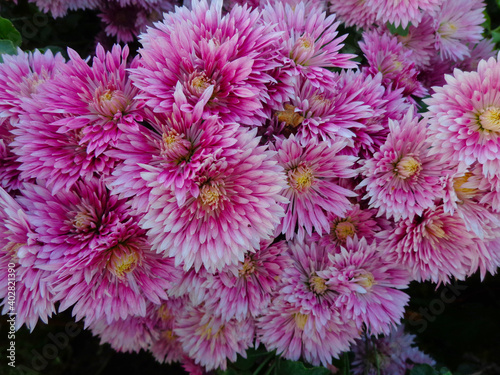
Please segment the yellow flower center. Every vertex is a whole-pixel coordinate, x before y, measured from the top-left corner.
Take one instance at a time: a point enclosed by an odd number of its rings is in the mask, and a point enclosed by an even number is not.
[[[255,272],[255,266],[253,262],[250,258],[246,258],[244,262],[242,263],[241,267],[238,272],[240,277],[242,277],[249,276]]]
[[[295,322],[297,326],[300,330],[304,330],[306,324],[308,319],[308,315],[303,314],[299,313],[295,313],[294,316]]]
[[[469,179],[472,175],[472,173],[468,172],[463,176],[454,179],[454,189],[456,193],[458,198],[462,201],[472,198],[478,191],[478,189],[476,188],[466,188],[462,186],[467,183]]]
[[[490,107],[485,110],[479,115],[479,122],[482,129],[487,130],[493,132],[500,133],[500,108],[496,107]]]
[[[432,221],[426,225],[426,230],[428,234],[432,237],[437,238],[446,238],[448,237],[446,233],[443,229],[443,222],[439,220],[434,220]]]
[[[169,309],[168,309],[167,305],[164,304],[163,303],[157,311],[157,314],[159,318],[163,321],[165,321],[169,320],[172,316]]]
[[[310,289],[315,293],[319,295],[323,294],[328,288],[324,279],[316,275],[313,275],[310,279],[309,281]]]
[[[162,154],[168,158],[175,161],[177,163],[181,163],[182,161],[186,161],[190,158],[191,148],[191,143],[185,138],[183,134],[179,135],[175,130],[170,130],[162,135],[163,144],[161,146]]]
[[[199,332],[201,337],[207,340],[211,340],[215,338],[217,338],[224,328],[224,325],[219,326],[219,328],[213,334],[213,327],[209,325],[213,322],[211,321],[207,323],[200,327]]]
[[[75,216],[71,221],[73,227],[79,232],[82,232],[87,231],[92,228],[91,227],[93,221],[93,217],[90,213],[85,210],[84,210],[77,212]]]
[[[277,117],[279,122],[283,122],[287,123],[285,124],[294,128],[301,124],[303,122],[304,118],[297,112],[295,112],[295,108],[294,106],[289,104],[285,104],[284,107],[285,111],[278,111],[276,114]]]
[[[348,221],[342,221],[337,224],[333,230],[334,230],[334,237],[339,240],[343,242],[345,242],[348,236],[349,237],[353,237],[356,232],[356,228],[354,224],[352,222]]]
[[[375,279],[372,273],[368,271],[363,271],[357,278],[357,279],[356,283],[361,286],[366,290],[369,291],[375,283]]]
[[[161,337],[166,340],[169,341],[173,341],[176,337],[176,336],[173,331],[174,330],[165,330],[161,332]]]
[[[288,173],[288,179],[291,187],[296,190],[302,192],[308,189],[313,185],[314,181],[314,175],[310,168],[304,165],[299,165],[297,168],[291,169]]]
[[[93,106],[96,112],[101,115],[110,119],[112,119],[118,114],[123,114],[126,110],[129,104],[128,100],[122,92],[118,90],[106,89],[105,91],[102,87],[98,87],[95,92],[95,97],[94,101]]]
[[[225,197],[224,191],[222,187],[218,184],[206,183],[201,187],[200,192],[200,198],[202,205],[206,208],[213,210],[217,209],[220,203]]]
[[[443,38],[448,38],[455,34],[458,28],[457,27],[454,23],[450,22],[445,22],[439,25],[438,34]]]
[[[290,53],[290,58],[294,60],[298,64],[305,65],[310,58],[314,55],[315,49],[315,45],[314,40],[311,36],[307,34],[297,39]]]
[[[194,72],[189,76],[188,83],[188,90],[196,96],[202,95],[205,90],[211,85],[215,84],[215,81],[211,79],[207,76],[205,72]]]
[[[140,259],[138,252],[133,249],[128,248],[123,246],[117,246],[111,250],[111,255],[108,261],[107,267],[110,272],[115,276],[121,279],[134,270],[138,264]]]
[[[401,179],[404,179],[418,175],[418,174],[422,168],[421,164],[418,160],[411,156],[405,156],[400,160],[396,166],[395,171]]]

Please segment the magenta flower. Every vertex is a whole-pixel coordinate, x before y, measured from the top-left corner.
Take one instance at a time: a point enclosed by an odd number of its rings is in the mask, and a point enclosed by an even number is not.
[[[368,6],[366,1],[362,0],[345,0],[341,1],[333,0],[329,0],[329,8],[330,12],[336,14],[337,19],[349,27],[354,26],[358,29],[368,28],[375,23],[377,13],[372,8]]]
[[[235,132],[239,126],[235,123],[222,123],[215,115],[202,120],[203,109],[212,93],[211,89],[207,90],[202,96],[191,112],[182,109],[188,104],[187,98],[182,91],[182,86],[178,82],[172,113],[168,116],[160,115],[154,116],[150,114],[147,118],[153,130],[144,128],[139,132],[132,130],[123,134],[116,146],[116,150],[109,150],[107,154],[124,162],[115,169],[112,177],[107,180],[114,194],[118,194],[122,197],[133,197],[135,207],[145,211],[149,204],[149,195],[155,185],[168,189],[172,189],[179,205],[183,204],[189,195],[196,197],[201,193],[195,181],[200,170],[215,158],[224,158],[235,151],[223,151],[230,148],[236,143]]]
[[[333,213],[339,216],[344,216],[350,205],[348,198],[357,195],[351,191],[339,186],[338,179],[355,177],[356,172],[350,168],[357,159],[352,156],[338,155],[339,151],[346,145],[342,142],[336,142],[330,147],[324,142],[317,144],[311,142],[303,148],[293,135],[284,140],[276,139],[276,146],[278,163],[283,167],[287,176],[288,185],[282,193],[291,203],[281,205],[285,208],[285,217],[278,226],[278,230],[285,234],[288,240],[292,238],[297,234],[299,238],[304,238],[305,233],[312,235],[313,229],[320,234],[324,232],[329,233],[331,225],[327,219],[327,213]]]
[[[189,270],[193,265],[197,271],[202,266],[211,272],[219,270],[228,265],[243,262],[246,253],[260,248],[260,241],[270,239],[284,214],[282,206],[287,200],[280,194],[286,185],[285,176],[282,168],[274,159],[274,152],[266,150],[266,146],[258,146],[259,139],[255,137],[256,131],[239,130],[234,136],[237,141],[232,147],[227,148],[221,156],[210,155],[197,173],[195,180],[199,194],[188,197],[183,204],[179,205],[172,188],[163,186],[157,181],[155,174],[142,174],[154,188],[151,192],[150,207],[141,224],[147,230],[154,250],[167,256],[174,257],[177,265],[184,261],[184,269]]]
[[[107,1],[100,4],[98,15],[105,25],[104,30],[108,36],[116,38],[117,41],[125,43],[134,41],[141,32],[145,32],[148,26],[153,26],[153,23],[160,20],[164,12],[169,12],[174,10],[174,2],[169,0],[147,1],[118,1]]]
[[[134,99],[139,90],[132,85],[126,72],[129,50],[126,45],[123,49],[118,45],[114,45],[111,52],[106,52],[102,46],[98,45],[96,49],[96,54],[90,67],[75,51],[68,49],[68,53],[71,59],[52,82],[44,87],[43,93],[46,106],[44,113],[62,114],[63,118],[52,124],[58,126],[58,133],[78,132],[81,136],[80,145],[85,147],[88,155],[98,156],[114,145],[118,138],[122,127],[126,128],[130,127],[137,128],[136,121],[142,121],[142,114],[140,110],[144,103]],[[133,60],[131,67],[136,67],[137,60]],[[68,81],[72,81],[72,85],[67,85]]]
[[[19,171],[20,164],[17,160],[17,156],[13,152],[10,145],[14,138],[14,136],[11,131],[15,128],[10,123],[9,118],[0,118],[0,186],[9,193],[20,188],[23,182],[20,177],[20,169]]]
[[[366,7],[370,7],[377,14],[376,18],[381,24],[390,23],[395,25],[396,27],[400,25],[405,29],[409,23],[416,25],[420,22],[423,12],[428,12],[437,8],[440,8],[440,0],[413,0],[409,1],[389,0],[366,0]]]
[[[137,227],[135,223],[129,222],[117,228],[116,238],[117,242],[111,243],[109,248],[83,256],[67,256],[62,267],[56,271],[52,278],[54,284],[55,300],[60,301],[59,311],[62,311],[73,305],[73,314],[77,320],[85,318],[85,324],[89,325],[101,319],[105,319],[108,323],[131,316],[146,316],[147,301],[158,305],[163,300],[169,299],[166,291],[179,277],[179,272],[174,268],[172,260],[153,253],[143,231]]]
[[[410,275],[404,267],[387,259],[385,253],[378,250],[376,242],[368,244],[365,238],[352,237],[347,238],[346,243],[339,253],[329,255],[334,267],[324,274],[327,278],[327,287],[337,291],[339,295],[335,302],[340,311],[341,315],[344,319],[352,320],[361,331],[365,326],[371,334],[389,333],[392,327],[398,324],[403,316],[404,310],[409,298],[407,294],[399,290],[407,288],[410,281]]]
[[[68,10],[87,9],[94,9],[98,4],[98,0],[28,0],[31,2],[36,4],[39,9],[46,13],[50,13],[54,18],[66,16]]]
[[[436,283],[448,283],[451,276],[461,280],[471,274],[471,270],[475,271],[474,264],[478,262],[479,246],[480,241],[472,232],[468,232],[463,221],[458,215],[451,215],[444,212],[443,206],[437,206],[425,210],[421,215],[414,218],[399,221],[394,230],[379,232],[379,238],[384,240],[379,246],[385,252],[387,260],[402,265],[408,269],[414,279],[418,281],[429,280]]]
[[[338,295],[337,289],[328,286],[328,278],[325,276],[333,265],[333,263],[329,257],[329,248],[319,245],[316,241],[316,236],[313,237],[309,237],[304,240],[296,240],[288,243],[290,257],[292,261],[290,266],[284,270],[281,283],[277,295],[285,301],[299,309],[301,313],[314,316],[316,326],[327,326],[330,320],[335,320],[339,312],[335,308],[335,301]]]
[[[347,144],[354,145],[351,139],[356,136],[356,131],[362,133],[365,126],[362,121],[376,115],[370,106],[361,99],[360,89],[352,88],[343,78],[332,73],[332,86],[324,85],[318,88],[314,86],[312,81],[305,79],[296,79],[294,91],[289,103],[284,103],[284,110],[276,112],[275,116],[278,123],[284,123],[286,131],[294,133],[304,146],[311,143],[315,144],[321,141],[326,141],[329,145],[337,141],[345,140]],[[378,101],[374,100],[372,104],[377,107]]]
[[[49,49],[43,54],[38,50],[31,52],[25,52],[18,50],[18,55],[3,55],[3,61],[0,65],[0,118],[7,117],[13,125],[17,123],[19,114],[22,113],[21,105],[23,98],[30,98],[38,92],[39,86],[46,82],[51,80],[64,65],[65,61],[61,54],[54,55]]]
[[[373,76],[381,72],[383,76],[383,82],[385,86],[394,90],[399,88],[403,89],[403,94],[410,100],[415,100],[410,97],[413,96],[419,98],[423,97],[427,94],[426,90],[418,80],[418,72],[411,57],[412,51],[406,48],[398,40],[396,36],[375,29],[363,33],[363,39],[359,44],[360,47],[368,61],[367,71]]]
[[[98,319],[88,326],[93,335],[100,337],[100,344],[102,345],[106,343],[110,345],[113,349],[119,352],[127,352],[131,353],[149,349],[153,342],[159,339],[160,333],[156,330],[155,319],[149,314],[146,316],[130,316],[126,318],[116,320],[112,322],[108,322],[106,318]],[[148,313],[153,313],[156,309],[155,305],[149,304],[147,308]]]
[[[254,253],[247,253],[243,262],[238,263],[237,270],[221,271],[214,275],[210,275],[202,286],[208,290],[204,301],[205,309],[227,321],[233,318],[240,321],[250,317],[255,318],[264,313],[269,305],[272,296],[283,277],[283,273],[290,265],[291,261],[287,252],[287,247],[284,240],[272,245],[268,242],[261,242],[261,248]]]
[[[222,370],[226,369],[228,360],[232,362],[236,361],[237,353],[246,359],[246,351],[253,343],[255,330],[253,320],[247,319],[240,321],[233,320],[225,321],[213,315],[208,311],[200,307],[194,307],[186,304],[178,317],[174,329],[174,333],[178,336],[183,349],[187,355],[194,360],[195,364],[201,365],[208,371],[213,370],[218,368]]]
[[[389,121],[390,133],[384,145],[374,155],[372,159],[365,160],[361,169],[364,179],[356,188],[365,187],[367,192],[363,199],[370,198],[369,204],[371,208],[378,208],[380,216],[385,213],[387,218],[393,217],[397,220],[408,217],[413,220],[414,215],[421,215],[423,210],[434,205],[434,200],[441,197],[443,189],[440,182],[440,178],[446,170],[446,163],[439,160],[439,156],[430,155],[427,139],[427,124],[425,120],[419,121],[414,114],[414,110],[410,109],[401,122]]]
[[[468,44],[475,44],[482,40],[483,27],[481,26],[485,21],[484,11],[486,6],[482,0],[445,0],[430,13],[434,21],[434,28],[436,31],[436,37],[435,46],[442,58],[450,58],[456,61],[461,60],[469,56]]]
[[[369,337],[364,334],[354,347],[353,345],[354,358],[352,365],[354,375],[372,375],[383,374],[402,375],[413,368],[415,364],[427,364],[431,366],[435,366],[435,361],[429,356],[419,350],[415,345],[414,341],[417,336],[405,333],[402,325],[391,330],[390,334],[382,337]]]
[[[257,343],[263,343],[268,351],[277,350],[277,354],[287,359],[298,361],[300,358],[316,366],[320,365],[327,366],[332,363],[332,358],[338,358],[341,353],[348,350],[350,345],[359,334],[352,322],[342,320],[337,310],[332,310],[332,318],[326,322],[326,325],[320,323],[311,311],[304,312],[297,306],[278,297],[273,300],[268,313],[260,317],[257,322]]]
[[[327,217],[330,223],[330,232],[320,238],[320,242],[323,246],[327,246],[331,244],[338,246],[345,246],[347,239],[356,236],[360,239],[364,237],[370,244],[374,238],[376,233],[381,230],[380,224],[381,218],[375,218],[377,211],[372,209],[361,209],[360,204],[353,205],[346,213],[344,218],[331,213]]]
[[[499,191],[500,183],[500,122],[498,118],[500,111],[500,95],[496,85],[500,80],[500,63],[493,58],[479,62],[477,71],[465,72],[456,69],[453,75],[445,76],[447,84],[442,87],[436,87],[434,93],[431,98],[424,100],[428,106],[428,111],[425,115],[429,120],[429,128],[433,149],[437,152],[444,154],[445,158],[470,165],[478,161],[483,177],[490,183],[493,190]],[[494,209],[499,210],[500,206],[496,205]]]
[[[268,25],[277,24],[276,30],[283,32],[274,43],[276,50],[280,51],[280,61],[282,68],[288,71],[290,75],[295,76],[299,75],[310,80],[313,86],[319,87],[321,83],[332,84],[334,75],[327,68],[335,67],[346,68],[355,68],[357,63],[350,61],[356,55],[339,53],[339,51],[343,46],[342,42],[348,35],[337,37],[338,33],[337,28],[340,22],[334,22],[335,15],[326,16],[326,13],[321,6],[314,4],[306,5],[305,1],[294,5],[277,2],[265,6],[262,14],[263,22]]]
[[[142,90],[138,98],[145,99],[147,105],[156,112],[171,112],[177,83],[181,83],[185,95],[193,106],[209,86],[213,91],[204,109],[207,116],[216,115],[220,116],[223,122],[235,122],[251,125],[259,125],[265,117],[262,108],[267,97],[266,86],[272,79],[268,72],[277,65],[271,60],[272,53],[271,44],[279,35],[273,31],[273,27],[259,24],[260,14],[257,10],[251,11],[245,6],[236,6],[223,17],[221,11],[222,2],[215,1],[210,5],[205,0],[193,2],[191,11],[185,7],[177,9],[175,13],[164,14],[164,20],[155,24],[155,28],[150,28],[147,33],[141,35],[140,40],[144,47],[139,51],[142,57],[140,67],[131,70],[131,74],[135,85]]]
[[[2,235],[0,239],[0,266],[5,271],[0,278],[0,295],[2,310],[2,314],[16,313],[15,329],[19,329],[24,323],[32,331],[39,320],[47,323],[49,318],[55,311],[52,289],[51,284],[43,280],[48,274],[44,271],[38,268],[37,258],[42,244],[39,241],[30,218],[21,206],[0,187],[0,231]],[[15,280],[15,293],[16,297],[14,301],[8,298],[9,286],[13,285],[8,283]],[[14,278],[9,278],[8,269],[13,269]]]

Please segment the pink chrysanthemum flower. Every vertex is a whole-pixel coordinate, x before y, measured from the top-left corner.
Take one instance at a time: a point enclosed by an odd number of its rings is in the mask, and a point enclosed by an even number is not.
[[[71,59],[61,71],[59,75],[48,84],[44,86],[43,94],[46,105],[44,113],[64,114],[64,117],[53,124],[59,126],[58,133],[76,132],[81,134],[80,145],[85,146],[88,154],[99,155],[114,145],[121,131],[119,126],[137,128],[136,121],[142,121],[142,114],[140,109],[144,103],[135,99],[139,90],[131,84],[126,72],[129,50],[126,45],[123,49],[116,44],[110,52],[106,52],[102,46],[98,45],[96,49],[96,54],[90,67],[74,50],[68,49],[68,53]],[[137,64],[137,59],[130,65],[134,68]],[[72,84],[68,85],[69,80]]]
[[[311,142],[303,147],[293,135],[284,140],[276,139],[277,161],[285,170],[288,185],[281,194],[289,200],[289,204],[283,204],[285,211],[285,217],[281,222],[277,230],[285,234],[288,240],[296,235],[300,238],[304,238],[305,233],[311,235],[314,230],[320,234],[324,232],[329,233],[330,229],[330,224],[327,218],[327,213],[333,213],[339,216],[344,216],[351,204],[348,198],[357,195],[353,192],[338,185],[338,180],[344,178],[352,178],[358,173],[351,169],[357,157],[337,154],[346,144],[342,142],[336,142],[330,147],[324,142],[317,144]]]
[[[332,244],[336,246],[345,246],[347,239],[356,236],[359,238],[365,238],[370,244],[374,238],[376,233],[382,229],[379,225],[380,219],[376,219],[376,210],[370,209],[361,209],[360,204],[354,204],[346,213],[344,218],[331,213],[327,217],[330,223],[330,232],[320,238],[320,243],[325,246]]]
[[[326,325],[321,324],[311,311],[305,312],[299,307],[278,297],[273,300],[268,313],[260,317],[257,322],[257,341],[265,345],[268,351],[277,350],[277,354],[287,359],[297,361],[301,358],[314,365],[328,366],[332,361],[332,357],[338,358],[341,353],[349,350],[350,344],[360,335],[352,322],[342,320],[338,312],[333,311],[332,318],[326,322]]]
[[[79,181],[69,192],[59,192],[53,195],[44,185],[24,184],[19,200],[30,214],[31,220],[40,239],[45,244],[42,252],[46,254],[45,259],[54,261],[72,255],[84,256],[108,249],[112,241],[116,242],[117,226],[132,219],[128,212],[130,206],[126,200],[120,200],[115,196],[111,196],[101,180],[95,178],[88,181]]]
[[[435,366],[435,361],[416,347],[414,342],[415,336],[404,332],[403,325],[396,328],[392,329],[389,335],[376,338],[365,335],[353,346],[354,358],[352,365],[353,375],[375,375],[380,374],[403,375],[413,368],[415,364],[427,364],[431,366]]]
[[[301,241],[297,240],[288,243],[289,251],[292,263],[284,272],[280,286],[277,294],[292,305],[300,309],[301,313],[314,316],[316,324],[326,326],[331,319],[335,320],[338,314],[335,308],[335,301],[338,295],[337,289],[329,287],[326,275],[333,263],[329,257],[329,248],[321,246],[316,242],[316,236]]]
[[[435,32],[433,23],[434,19],[428,14],[424,14],[421,21],[417,26],[413,25],[409,26],[407,35],[403,36],[401,35],[397,35],[398,41],[402,44],[405,49],[413,51],[408,56],[409,60],[415,63],[415,66],[419,68],[430,66],[430,60],[436,53],[434,44],[435,42]]]
[[[261,249],[253,253],[245,254],[245,260],[239,263],[236,270],[221,271],[215,275],[211,275],[203,285],[207,290],[207,295],[204,302],[206,310],[219,317],[223,320],[229,320],[233,318],[240,321],[250,317],[255,318],[265,312],[277,285],[281,282],[284,272],[290,265],[290,259],[287,253],[286,243],[282,241],[272,245],[268,242],[261,242]]]
[[[493,212],[489,201],[484,199],[486,192],[479,188],[482,186],[480,167],[474,167],[470,172],[465,164],[461,163],[455,169],[454,173],[443,177],[444,192],[443,197],[443,207],[445,212],[452,214],[457,214],[464,220],[467,230],[474,232],[481,239],[488,238],[492,239],[497,237],[496,233],[500,225],[499,218]]]
[[[119,1],[107,1],[100,5],[99,9],[100,13],[98,15],[105,24],[105,31],[108,36],[115,37],[117,41],[125,43],[134,41],[141,32],[145,32],[148,26],[153,26],[154,22],[159,21],[162,17],[162,13],[169,12],[174,10],[174,5],[173,1],[167,0],[155,1],[157,2],[143,1],[131,1],[127,2]]]
[[[44,54],[37,50],[33,52],[25,52],[18,50],[18,55],[3,55],[3,63],[0,64],[0,117],[8,118],[12,124],[17,123],[19,114],[22,113],[21,104],[23,98],[29,98],[36,94],[40,85],[47,81],[51,80],[58,72],[65,62],[64,58],[59,53],[55,55],[48,49]]]
[[[108,182],[114,193],[124,197],[133,197],[136,207],[146,211],[149,197],[153,184],[161,186],[166,189],[172,189],[179,205],[183,205],[189,193],[196,198],[201,193],[195,180],[199,171],[208,163],[212,163],[213,158],[223,158],[232,154],[231,148],[236,142],[235,133],[239,126],[235,123],[222,123],[215,115],[202,119],[203,109],[213,91],[209,88],[202,96],[191,111],[186,111],[182,108],[188,105],[188,100],[182,91],[182,85],[178,82],[172,112],[169,116],[147,116],[152,130],[143,127],[140,132],[130,131],[122,135],[115,149],[106,153],[124,162],[115,169]]]
[[[427,123],[424,119],[420,121],[414,114],[414,110],[410,109],[401,122],[389,121],[390,133],[385,144],[374,155],[372,159],[365,160],[361,169],[364,179],[357,188],[366,187],[367,192],[363,199],[370,198],[369,204],[371,208],[378,208],[380,216],[385,213],[387,218],[393,217],[397,220],[408,217],[412,219],[415,215],[421,215],[424,209],[432,207],[435,199],[441,197],[443,189],[440,182],[440,178],[445,171],[446,163],[440,161],[438,156],[429,154]]]
[[[322,7],[313,4],[307,5],[303,1],[294,6],[280,2],[265,5],[262,15],[264,24],[277,24],[276,30],[283,32],[276,42],[276,49],[280,51],[282,68],[287,70],[291,76],[300,75],[309,80],[314,86],[319,87],[321,83],[332,83],[334,75],[327,68],[337,67],[342,68],[356,68],[356,63],[350,60],[356,55],[339,53],[339,51],[343,46],[342,42],[348,35],[337,37],[338,33],[337,28],[340,22],[334,22],[335,15],[327,16]]]
[[[260,14],[257,10],[251,11],[245,6],[236,6],[224,17],[221,12],[222,1],[215,1],[209,6],[205,0],[199,1],[192,2],[192,11],[185,8],[177,8],[175,13],[164,14],[164,20],[155,24],[156,28],[150,28],[147,33],[141,35],[140,40],[144,47],[140,51],[142,57],[141,66],[131,71],[134,84],[142,90],[138,98],[145,99],[147,105],[156,112],[171,112],[174,99],[174,94],[177,82],[181,83],[185,94],[191,104],[196,103],[201,95],[210,87],[213,91],[210,99],[204,109],[207,115],[219,115],[224,122],[235,122],[251,125],[259,125],[265,117],[262,102],[267,99],[266,86],[272,79],[268,74],[277,64],[270,59],[274,52],[271,45],[278,35],[273,30],[273,26],[259,24]]]
[[[469,57],[465,57],[464,59],[457,62],[455,67],[463,71],[477,71],[478,65],[481,60],[487,60],[492,57],[496,57],[497,53],[495,50],[495,43],[490,39],[484,39],[476,44],[468,46],[469,50]]]
[[[62,301],[58,310],[62,311],[73,305],[73,314],[77,320],[84,318],[86,326],[104,317],[110,323],[119,319],[125,319],[130,315],[146,316],[146,306],[148,301],[158,304],[168,298],[166,291],[178,277],[178,272],[173,266],[173,262],[150,251],[144,236],[138,235],[140,231],[134,233],[124,228],[119,242],[108,249],[86,257],[68,257],[62,268],[57,271],[52,280],[54,284],[55,300]]]
[[[253,343],[255,330],[253,320],[247,319],[240,321],[233,320],[225,321],[213,315],[205,309],[201,307],[194,307],[186,304],[177,318],[177,322],[174,328],[174,333],[178,336],[184,351],[190,358],[194,359],[195,363],[205,367],[206,370],[210,371],[218,368],[224,371],[227,367],[227,361],[235,362],[238,354],[246,359],[246,351]]]
[[[407,112],[409,105],[402,95],[402,89],[393,90],[383,86],[383,75],[379,73],[373,76],[364,71],[349,71],[344,71],[339,74],[336,89],[336,102],[340,98],[345,97],[346,106],[350,102],[351,109],[355,104],[363,111],[356,115],[358,124],[353,125],[349,130],[355,134],[348,142],[348,146],[342,151],[351,155],[370,156],[383,145],[388,134],[388,119],[401,121],[403,114]]]
[[[174,329],[177,323],[177,318],[181,315],[186,303],[185,299],[181,298],[171,298],[164,302],[152,312],[153,318],[155,321],[155,330],[160,334],[153,341],[149,348],[150,352],[159,363],[169,363],[182,361],[186,356],[183,350],[178,336],[175,334]]]
[[[159,338],[160,334],[156,327],[155,319],[151,316],[157,308],[150,303],[147,308],[148,316],[130,316],[124,319],[119,319],[109,323],[105,317],[92,322],[88,327],[92,334],[100,337],[100,344],[108,343],[114,350],[121,352],[127,352],[131,353],[149,349],[153,342]]]
[[[442,87],[436,87],[432,97],[424,100],[428,107],[428,111],[425,115],[429,120],[429,130],[433,148],[436,152],[443,153],[446,158],[471,165],[476,161],[482,166],[482,174],[495,185],[500,179],[500,91],[497,87],[500,81],[500,63],[495,58],[479,61],[477,72],[463,72],[456,69],[453,75],[445,76],[447,84]],[[498,210],[498,206],[493,208]]]
[[[477,43],[483,39],[482,35],[483,29],[482,25],[485,21],[484,11],[486,6],[482,0],[444,0],[439,6],[434,8],[430,13],[434,21],[434,28],[436,30],[436,39],[435,46],[442,58],[450,58],[456,61],[469,56],[468,44],[473,44]]]
[[[411,58],[412,51],[405,48],[396,36],[375,29],[363,33],[363,39],[359,44],[368,62],[367,70],[371,75],[375,75],[380,72],[383,74],[383,82],[385,86],[395,90],[399,88],[403,88],[403,93],[409,100],[413,100],[411,96],[419,98],[424,97],[427,92],[418,79],[418,72]]]
[[[351,140],[358,130],[365,128],[362,121],[375,114],[368,105],[357,97],[360,90],[351,90],[349,86],[336,83],[346,83],[343,79],[332,73],[332,79],[335,79],[335,85],[331,87],[326,86],[315,87],[311,81],[303,78],[296,80],[293,94],[289,103],[284,103],[284,110],[275,112],[275,122],[286,125],[283,133],[288,130],[296,135],[303,145],[325,141],[330,144],[336,141],[347,140],[349,144],[354,144]]]
[[[2,234],[0,242],[0,264],[6,272],[1,278],[2,284],[0,295],[3,307],[2,314],[13,312],[17,313],[15,326],[18,330],[24,323],[32,331],[39,320],[47,323],[49,318],[55,311],[52,289],[52,285],[45,280],[49,273],[39,268],[40,263],[38,259],[42,244],[34,230],[35,226],[31,221],[31,217],[26,214],[25,207],[22,207],[0,187],[0,230]],[[13,268],[16,284],[16,298],[14,302],[7,298],[7,286],[11,285],[6,281],[14,281],[8,277],[7,268]]]
[[[166,188],[156,181],[156,175],[142,174],[154,189],[151,193],[151,205],[141,224],[143,228],[149,229],[148,235],[155,250],[167,256],[174,257],[177,265],[184,261],[184,269],[187,270],[194,266],[197,271],[202,266],[212,272],[231,264],[244,261],[244,254],[260,248],[260,241],[270,239],[284,214],[282,206],[287,200],[280,194],[286,185],[286,178],[282,168],[274,158],[275,153],[266,149],[266,146],[258,146],[259,138],[255,137],[255,131],[238,130],[234,136],[237,141],[232,147],[226,149],[224,157],[209,156],[195,178],[199,194],[189,196],[183,204],[179,205],[172,188]]]
[[[377,21],[383,24],[388,23],[394,24],[396,27],[400,25],[405,29],[409,23],[416,25],[420,22],[423,12],[431,11],[440,5],[441,0],[407,0],[403,1],[397,0],[366,0],[366,6],[371,8],[377,15],[376,17]]]
[[[361,331],[365,326],[371,334],[389,333],[392,327],[398,324],[403,316],[405,306],[410,298],[407,294],[399,290],[407,288],[410,281],[410,276],[407,270],[402,266],[387,260],[385,254],[377,248],[376,242],[368,244],[365,238],[358,240],[357,236],[347,238],[345,245],[340,252],[329,256],[334,267],[324,274],[327,278],[326,286],[337,291],[339,295],[335,302],[341,314],[345,319],[352,320]]]
[[[17,156],[13,152],[10,145],[14,138],[14,136],[10,131],[14,129],[8,118],[0,118],[0,186],[8,192],[10,192],[19,189],[22,185],[22,181],[20,177],[20,169],[19,171],[20,164],[17,160]]]
[[[96,8],[98,4],[98,0],[28,0],[31,2],[36,4],[39,9],[46,13],[51,13],[52,17],[56,18],[65,16],[69,10],[86,9],[92,9]]]
[[[366,0],[345,0],[341,1],[337,0],[329,0],[330,12],[336,14],[337,18],[347,26],[354,26],[359,29],[367,29],[375,23],[377,13],[372,8],[368,6]]]
[[[447,283],[453,277],[463,280],[469,273],[475,262],[477,265],[478,247],[479,241],[475,235],[467,230],[463,221],[458,215],[451,215],[444,212],[443,205],[426,209],[423,213],[412,220],[408,219],[399,221],[393,231],[383,231],[379,233],[379,238],[384,241],[378,246],[384,251],[387,260],[405,266],[410,272],[413,278],[418,281],[429,280],[436,283]]]
[[[85,318],[85,323],[90,324],[104,317],[109,322],[120,319],[124,319],[131,315],[145,316],[147,300],[156,304],[168,298],[166,291],[180,276],[179,271],[173,267],[173,261],[152,252],[144,231],[138,227],[140,217],[130,215],[127,201],[119,201],[108,193],[102,185],[82,182],[74,192],[60,192],[57,196],[49,197],[49,192],[41,187],[28,187],[23,202],[31,207],[36,221],[39,235],[47,241],[38,257],[41,263],[40,268],[51,271],[50,282],[54,289],[54,300],[61,301],[60,310],[64,310],[74,304],[73,313],[79,319]]]

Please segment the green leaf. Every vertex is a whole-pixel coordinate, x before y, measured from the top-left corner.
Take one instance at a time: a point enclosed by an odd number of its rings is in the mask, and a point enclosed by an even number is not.
[[[483,14],[485,18],[485,22],[481,25],[485,30],[485,31],[489,31],[491,28],[491,19],[489,15],[485,9],[483,12]]]
[[[495,43],[499,43],[500,41],[500,26],[495,29],[491,31],[492,37],[492,41]]]
[[[436,370],[435,370],[430,366],[426,364],[421,364],[419,365],[415,365],[410,372],[410,375],[439,375]]]
[[[22,38],[21,35],[14,26],[10,20],[0,17],[0,40],[8,40],[12,42],[15,46],[20,46],[22,42]]]
[[[409,23],[407,27],[405,28],[404,28],[400,25],[397,27],[394,26],[394,24],[387,23],[387,26],[389,30],[392,34],[396,34],[402,36],[407,36],[409,32],[409,28],[411,24]]]
[[[331,371],[323,367],[316,367],[306,368],[302,362],[298,362],[287,360],[281,362],[279,368],[276,372],[277,375],[292,375],[290,374],[297,375],[330,375]]]
[[[2,54],[6,54],[13,55],[17,54],[17,50],[12,41],[8,40],[0,40],[0,63],[4,62],[3,61]]]

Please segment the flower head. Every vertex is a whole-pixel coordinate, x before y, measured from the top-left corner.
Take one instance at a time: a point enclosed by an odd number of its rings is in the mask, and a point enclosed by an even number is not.
[[[411,109],[400,123],[389,120],[390,133],[384,145],[374,154],[373,158],[365,161],[362,167],[362,173],[365,178],[357,187],[367,187],[367,193],[363,199],[370,198],[370,207],[379,208],[379,214],[385,213],[388,219],[393,216],[396,220],[421,214],[423,210],[434,205],[434,200],[441,196],[442,190],[440,179],[446,166],[434,155],[430,155],[427,140],[427,129],[425,120],[419,121]]]
[[[344,147],[344,143],[338,142],[329,147],[326,142],[316,144],[311,142],[304,147],[292,136],[286,140],[277,139],[276,146],[278,163],[283,167],[287,176],[288,187],[281,193],[291,202],[283,206],[285,210],[285,217],[278,228],[289,239],[294,238],[296,230],[300,239],[307,233],[311,236],[313,229],[319,233],[331,231],[327,217],[327,213],[333,213],[339,216],[344,216],[350,205],[348,198],[356,194],[338,185],[338,179],[354,177],[357,173],[350,168],[353,164],[356,157],[337,154]]]
[[[132,77],[135,85],[142,90],[138,97],[146,100],[146,104],[156,112],[171,112],[177,82],[181,83],[184,92],[190,104],[196,103],[205,90],[211,89],[212,93],[204,109],[207,116],[218,115],[225,122],[235,122],[251,125],[259,125],[263,118],[262,103],[266,98],[266,85],[272,80],[268,73],[276,65],[271,59],[271,44],[277,37],[272,25],[259,24],[260,12],[236,5],[228,14],[222,17],[221,2],[215,1],[210,5],[204,1],[193,1],[191,10],[185,7],[177,9],[175,13],[164,14],[164,20],[155,24],[155,28],[150,28],[140,39],[144,47],[139,51],[142,57],[140,67],[132,70]]]

